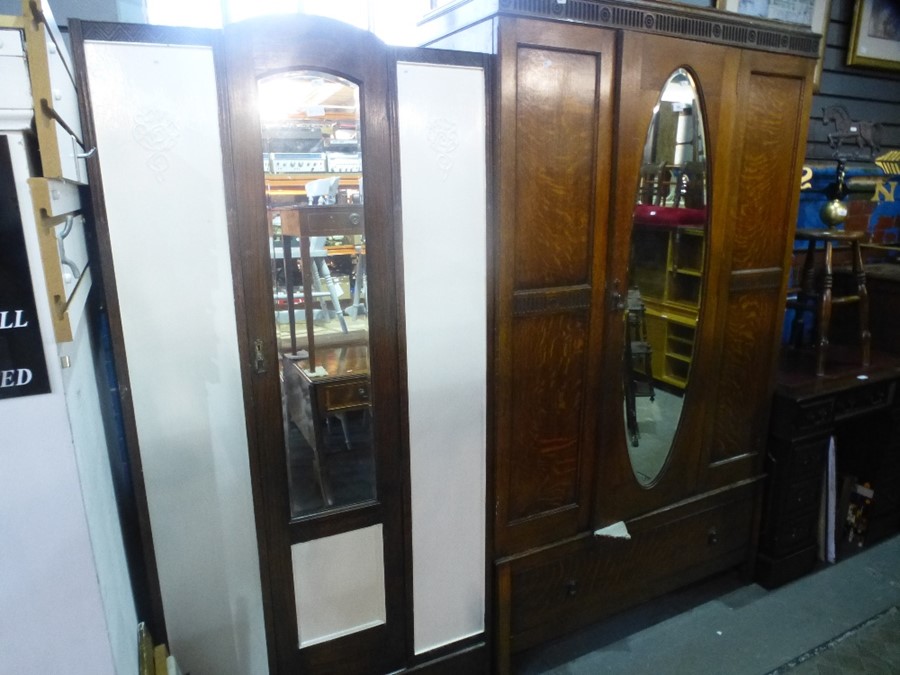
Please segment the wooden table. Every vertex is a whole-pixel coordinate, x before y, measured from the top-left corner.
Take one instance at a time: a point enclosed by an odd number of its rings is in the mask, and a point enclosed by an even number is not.
[[[368,409],[370,404],[370,381],[368,351],[368,344],[318,347],[316,362],[318,375],[310,372],[308,359],[284,356],[284,377],[289,419],[296,424],[313,450],[316,477],[326,504],[333,505],[333,499],[324,468],[324,432],[328,416],[336,417],[342,425],[345,443],[349,449],[351,443],[346,416],[348,412]]]

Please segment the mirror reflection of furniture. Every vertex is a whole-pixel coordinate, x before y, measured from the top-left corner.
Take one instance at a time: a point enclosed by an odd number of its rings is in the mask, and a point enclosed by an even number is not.
[[[625,339],[625,397],[626,425],[630,443],[629,454],[637,480],[648,487],[660,474],[670,453],[681,415],[684,392],[688,385],[700,305],[706,245],[706,156],[703,120],[697,91],[690,73],[681,68],[672,73],[664,85],[648,129],[638,181],[637,202],[634,208]],[[641,386],[649,388],[651,406],[644,409],[637,402]],[[639,441],[642,415],[653,432],[643,446]]]
[[[668,194],[669,190],[669,183],[664,180],[665,163],[649,163],[642,166],[640,172],[639,196],[638,202],[642,204],[659,205],[663,205]]]
[[[356,273],[350,280],[356,312],[353,318],[362,320],[359,286],[364,285],[364,249],[364,217],[362,206],[309,206],[296,208],[299,233],[305,332],[304,349],[298,349],[292,324],[292,343],[295,351],[284,356],[286,397],[289,418],[301,432],[312,450],[315,476],[325,504],[331,507],[335,502],[328,478],[326,436],[331,419],[337,419],[340,424],[345,450],[352,449],[350,412],[363,413],[362,425],[369,408],[369,373],[367,328],[350,332],[341,303],[341,294],[331,273],[332,256],[353,256],[357,261],[354,266]],[[359,243],[330,247],[325,243],[336,238]],[[337,328],[317,334],[317,324],[336,324]]]
[[[318,298],[325,319],[337,319],[341,333],[348,334],[348,329],[340,299],[341,292],[337,287],[330,271],[326,242],[329,238],[350,236],[351,240],[359,239],[359,245],[342,250],[337,254],[364,257],[362,239],[364,232],[364,219],[362,206],[338,206],[329,208],[313,207],[299,207],[300,233],[299,240],[303,277],[302,286],[303,290],[306,331],[306,347],[309,355],[310,371],[316,372],[316,338],[314,301]],[[355,287],[363,283],[357,273],[355,278],[351,277],[350,281]],[[356,270],[364,269],[364,265],[356,264]],[[332,304],[330,309],[326,307],[326,299]],[[354,298],[359,291],[354,287]]]
[[[639,446],[640,433],[636,409],[638,397],[647,397],[652,403],[655,399],[655,393],[651,357],[652,349],[648,341],[645,318],[646,309],[641,299],[639,289],[628,289],[626,305],[626,333],[625,341],[626,351],[625,384],[626,406],[626,416],[628,431],[632,446]]]
[[[362,144],[358,86],[350,80],[317,70],[292,70],[262,77],[257,82],[264,151],[265,180],[277,329],[286,423],[285,440],[289,468],[292,516],[299,517],[373,499],[375,480],[371,420],[364,204],[362,193]]]

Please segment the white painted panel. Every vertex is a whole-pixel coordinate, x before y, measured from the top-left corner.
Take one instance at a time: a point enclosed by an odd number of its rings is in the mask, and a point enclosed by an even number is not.
[[[48,216],[55,217],[81,210],[81,200],[78,186],[57,179],[37,178],[31,178],[29,182],[34,200],[46,211]]]
[[[123,675],[136,672],[135,653],[137,646],[136,626],[138,622],[124,547],[109,458],[92,355],[93,351],[87,323],[73,323],[73,341],[61,347],[69,357],[70,367],[62,371],[68,415],[95,566],[109,634],[109,640],[116,672]]]
[[[31,109],[33,105],[30,82],[25,57],[0,57],[0,101],[0,109]]]
[[[293,545],[291,549],[298,625],[298,645],[305,647],[385,623],[386,619],[383,540],[382,525],[378,525]]]
[[[259,571],[235,320],[213,58],[210,48],[88,41],[85,51],[124,337],[170,649],[186,672],[231,675],[267,672]]]
[[[22,31],[15,29],[4,29],[0,31],[0,56],[24,56],[24,46],[22,40]]]
[[[427,46],[433,48],[476,52],[489,54],[494,53],[495,45],[494,22],[490,19],[486,19],[459,32],[453,33],[447,37],[436,40]]]
[[[61,178],[81,184],[87,183],[87,174],[84,159],[78,156],[86,154],[83,148],[76,138],[69,133],[61,124],[53,120],[52,123],[59,153],[59,159],[61,170]]]
[[[415,652],[420,653],[484,630],[485,577],[486,348],[487,344],[485,110],[483,73],[481,69],[404,63],[398,64],[400,146],[409,408],[413,553],[414,625]]]

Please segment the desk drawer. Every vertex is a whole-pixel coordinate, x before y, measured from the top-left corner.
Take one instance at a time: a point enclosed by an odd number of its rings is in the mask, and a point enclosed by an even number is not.
[[[783,518],[790,518],[796,515],[813,512],[817,513],[820,506],[822,479],[821,475],[815,475],[802,481],[797,481],[785,488],[780,496],[779,503],[776,508]]]
[[[687,511],[677,508],[666,514],[664,522],[657,518],[639,519],[628,523],[632,539],[587,537],[516,559],[501,565],[500,574],[509,574],[510,591],[508,612],[512,649],[516,651],[735,565],[746,559],[752,530],[753,497],[751,492],[744,492],[739,500],[712,504],[694,503]]]
[[[335,383],[330,383],[325,386],[322,394],[325,412],[332,412],[368,406],[370,397],[369,379],[360,379],[347,382]]]
[[[776,558],[815,544],[817,539],[818,517],[818,511],[791,517],[782,517],[774,528],[769,554]]]
[[[361,205],[353,206],[331,206],[327,208],[317,207],[299,207],[300,230],[308,236],[322,236],[356,234],[364,234],[364,211]]]
[[[813,476],[821,477],[827,457],[829,438],[822,438],[818,440],[798,443],[791,449],[790,466],[790,476],[791,482],[803,480]]]

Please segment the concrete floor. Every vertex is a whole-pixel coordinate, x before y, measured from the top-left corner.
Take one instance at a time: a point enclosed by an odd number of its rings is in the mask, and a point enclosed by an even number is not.
[[[764,675],[900,604],[900,536],[895,536],[772,592],[754,584],[742,584],[736,574],[724,575],[659,600],[519,656],[514,664],[516,674],[588,675],[612,674],[643,675]]]

